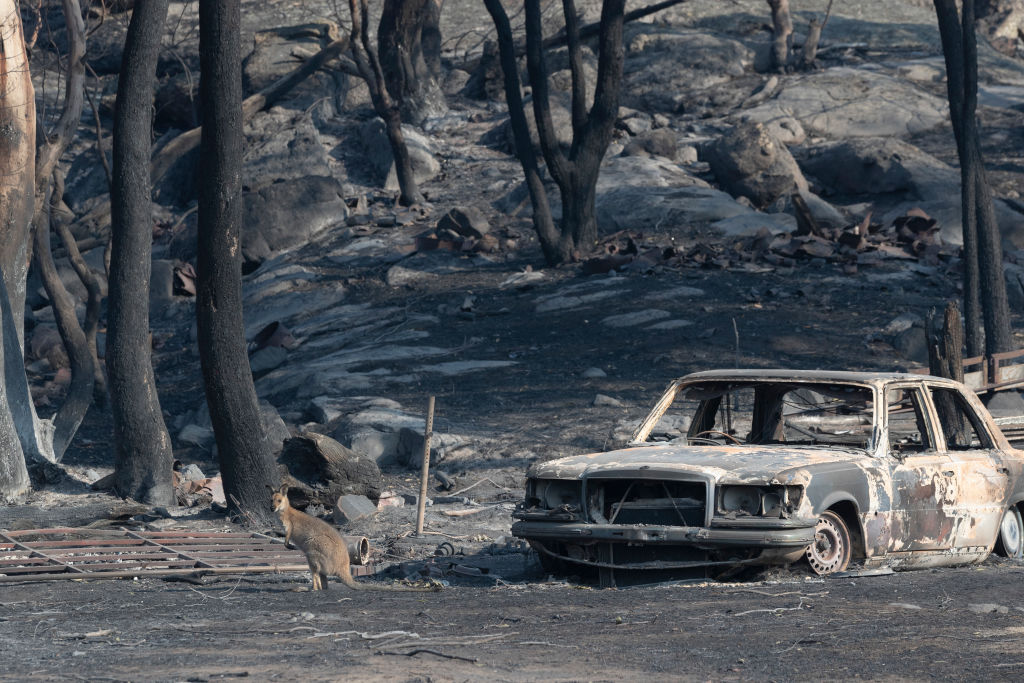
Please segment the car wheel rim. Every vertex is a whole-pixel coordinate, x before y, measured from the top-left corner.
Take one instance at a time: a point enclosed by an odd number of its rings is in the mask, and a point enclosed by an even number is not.
[[[1001,536],[1004,547],[1008,556],[1013,557],[1019,557],[1021,553],[1022,534],[1021,527],[1021,518],[1014,508],[1010,508],[1004,515],[1001,525]]]
[[[835,571],[840,568],[846,551],[844,544],[843,534],[831,520],[822,518],[818,522],[815,532],[815,540],[807,549],[806,554],[809,564],[817,574],[827,574]]]

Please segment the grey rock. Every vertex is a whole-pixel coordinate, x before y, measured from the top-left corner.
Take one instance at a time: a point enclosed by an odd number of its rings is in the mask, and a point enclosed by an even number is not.
[[[397,176],[394,166],[393,154],[387,137],[384,123],[377,117],[362,125],[360,137],[369,162],[379,179],[383,180],[386,189],[398,189]],[[427,137],[419,133],[410,126],[402,126],[402,132],[410,157],[414,177],[417,183],[424,183],[435,177],[440,171],[440,164],[434,155],[432,143]]]
[[[830,139],[887,136],[904,138],[933,129],[948,122],[948,104],[945,99],[931,94],[910,83],[871,70],[845,67],[834,67],[823,71],[787,79],[778,94],[769,101],[743,113],[749,119],[767,124],[782,118],[796,118],[808,132]]]
[[[928,363],[927,337],[923,327],[914,326],[894,336],[892,343],[893,347],[904,357],[922,363]]]
[[[996,417],[1012,417],[1024,415],[1024,398],[1019,391],[1000,391],[993,394],[991,398],[987,401],[986,406],[991,414]]]
[[[648,302],[655,301],[661,301],[681,299],[689,299],[701,297],[705,296],[705,291],[699,288],[687,286],[678,286],[663,290],[651,292],[644,297],[644,300]]]
[[[267,111],[258,113],[245,125],[246,143],[243,153],[244,188],[251,191],[282,180],[298,179],[313,176],[333,177],[337,171],[331,164],[327,141],[322,137],[311,113],[276,107]]]
[[[607,377],[607,373],[601,369],[596,367],[592,367],[585,370],[581,373],[581,377],[589,379],[602,378]]]
[[[1011,309],[1016,312],[1024,312],[1024,267],[1016,263],[1004,262],[1004,276],[1006,280],[1008,302]]]
[[[328,396],[319,396],[310,400],[305,412],[316,422],[323,424],[327,424],[332,422],[344,414],[344,403]]]
[[[187,464],[179,470],[179,474],[182,480],[187,481],[198,481],[206,478],[206,476],[196,464]]]
[[[807,155],[800,161],[803,169],[832,193],[843,195],[871,195],[902,192],[911,194],[918,199],[927,200],[945,197],[952,191],[959,195],[959,172],[909,143],[889,138],[865,137],[825,143],[807,148]]]
[[[638,134],[625,147],[621,154],[625,156],[639,156],[647,154],[663,157],[672,160],[680,160],[680,147],[677,135],[671,130],[667,128],[659,128]],[[696,161],[696,150],[693,148],[693,161]]]
[[[366,456],[382,467],[397,462],[398,433],[394,432],[385,432],[366,427],[356,430],[338,428],[333,434],[335,438],[355,451]]]
[[[179,442],[206,450],[210,450],[213,446],[215,441],[215,436],[212,429],[194,424],[187,425],[179,432],[178,437]]]
[[[607,407],[622,407],[624,404],[617,399],[603,394],[597,394],[592,404],[596,407],[604,406]]]
[[[377,506],[365,496],[349,494],[339,497],[335,508],[333,512],[333,518],[336,524],[341,525],[348,525],[363,519],[372,518],[377,512]]]
[[[889,322],[882,330],[883,334],[887,334],[892,335],[904,332],[915,326],[923,327],[924,323],[923,319],[918,315],[910,312],[901,314]]]
[[[854,221],[848,218],[835,207],[817,195],[809,191],[804,191],[800,193],[804,200],[812,216],[819,225],[841,228],[851,225]]]
[[[408,468],[418,469],[422,467],[424,444],[423,432],[408,428],[400,429],[397,450],[397,460]],[[431,465],[444,461],[447,453],[468,443],[468,438],[456,434],[434,432],[431,439],[430,461]]]
[[[344,224],[347,214],[343,187],[334,177],[308,176],[301,178],[277,183],[243,195],[243,224],[245,228],[242,248],[243,258],[250,263],[260,263],[280,251],[307,243],[313,236],[332,226]]]
[[[258,377],[280,366],[287,361],[288,355],[288,350],[278,346],[268,346],[253,352],[249,357],[250,367],[254,376]]]
[[[321,320],[336,312],[347,311],[349,307],[341,306],[340,302],[345,299],[345,288],[335,281],[329,286],[313,287],[312,283],[318,278],[317,274],[305,267],[289,265],[282,261],[269,261],[256,271],[243,279],[243,307],[245,312],[246,338],[251,340],[263,329],[275,322],[283,324],[292,331],[293,336],[301,337],[299,320],[313,318]]]
[[[612,157],[603,163],[596,189],[598,197],[607,192],[624,187],[647,188],[690,187],[710,187],[706,182],[692,175],[685,169],[667,158],[636,156],[626,156]]]
[[[678,329],[693,325],[692,321],[681,319],[671,319],[662,321],[646,327],[645,329],[662,331]]]
[[[700,186],[682,187],[649,187],[625,186],[609,190],[598,196],[596,206],[599,224],[604,232],[613,232],[619,230],[640,230],[651,229],[661,225],[701,225],[706,226],[740,216],[763,216],[740,204],[730,195],[722,191]],[[762,221],[759,217],[759,226],[774,219],[769,216]]]
[[[699,157],[697,147],[693,145],[681,145],[679,148],[675,158],[679,163],[686,164],[694,164],[698,163]]]
[[[633,116],[620,122],[620,125],[631,135],[635,136],[650,132],[652,128],[652,123],[650,117],[640,116]]]
[[[256,92],[268,86],[297,68],[301,63],[295,56],[296,49],[310,54],[318,52],[329,40],[331,28],[327,23],[309,23],[300,25],[280,27],[256,32],[253,38],[253,50],[242,60],[243,80],[246,92]],[[293,91],[291,95],[317,96],[322,97],[322,85],[314,78],[310,82],[299,84],[297,92]]]
[[[605,317],[602,321],[604,325],[615,328],[621,328],[636,327],[652,321],[658,320],[669,317],[672,314],[667,311],[656,309],[647,309]]]
[[[796,229],[796,221],[794,217],[788,214],[756,212],[752,211],[728,217],[711,223],[711,227],[723,234],[731,236],[743,236],[756,235],[760,230],[767,228],[771,233],[790,232]]]
[[[712,87],[742,75],[753,66],[754,51],[740,42],[706,30],[694,30],[672,26],[643,23],[628,23],[624,29],[624,44],[627,50],[627,58],[622,87],[622,101],[625,106],[650,112],[675,112],[688,102],[693,91]]]
[[[406,258],[408,254],[402,253],[397,247],[401,247],[401,242],[388,240],[378,237],[360,237],[336,248],[331,249],[326,256],[330,261],[341,265],[352,266],[373,265],[394,263]]]
[[[568,150],[572,143],[573,136],[571,110],[571,99],[566,93],[556,91],[550,93],[549,102],[554,135],[559,145],[564,150]],[[515,154],[516,144],[513,130],[509,120],[505,120],[483,136],[480,142],[485,145],[495,147],[510,154]],[[524,97],[524,107],[527,112],[531,112],[526,118],[530,136],[537,153],[541,153],[535,118],[532,114],[532,98]]]
[[[616,296],[614,292],[594,292],[596,293],[580,296],[558,296],[547,298],[543,301],[537,304],[535,310],[539,313],[572,310],[587,306],[601,300]]]
[[[459,94],[467,85],[471,77],[469,73],[461,69],[452,69],[447,73],[442,82],[441,86],[442,90],[446,95],[451,96]]]
[[[444,363],[429,365],[422,365],[417,368],[417,372],[434,373],[450,377],[457,376],[471,372],[486,370],[493,370],[517,365],[517,361],[479,360],[468,360],[464,361],[453,361]]]
[[[456,207],[443,216],[437,225],[438,229],[451,230],[460,235],[479,239],[491,230],[488,222],[479,209],[471,206]]]
[[[267,440],[271,447],[271,453],[276,457],[281,451],[286,440],[292,437],[291,433],[284,421],[279,414],[276,408],[266,400],[259,400],[259,406],[260,414]]]
[[[913,208],[919,208],[937,220],[943,240],[960,245],[962,238],[959,171],[908,143],[886,138],[869,137],[852,139],[810,147],[801,165],[829,193],[846,198],[870,196],[876,209],[875,220],[890,222]],[[1013,246],[1024,246],[1024,217],[998,198],[995,202],[996,217],[1002,234]]]
[[[705,156],[719,184],[732,195],[748,197],[756,207],[763,207],[773,202],[779,197],[797,190],[807,190],[807,184],[796,162],[786,147],[761,123],[753,122],[739,125],[707,147]]]
[[[387,271],[385,275],[385,280],[388,285],[392,287],[397,287],[412,286],[430,280],[437,279],[437,274],[409,268],[399,265],[393,265]]]

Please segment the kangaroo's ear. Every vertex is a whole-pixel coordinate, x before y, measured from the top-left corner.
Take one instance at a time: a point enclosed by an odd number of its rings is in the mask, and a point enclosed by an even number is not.
[[[282,484],[282,485],[279,490],[279,493],[284,496],[287,496],[288,491],[289,487],[287,484]]]

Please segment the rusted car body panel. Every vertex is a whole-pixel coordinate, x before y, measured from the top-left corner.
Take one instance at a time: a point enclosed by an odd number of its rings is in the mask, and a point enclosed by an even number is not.
[[[528,471],[527,498],[516,513],[512,533],[530,541],[544,559],[605,570],[674,569],[703,566],[785,563],[797,560],[815,539],[815,526],[825,511],[843,516],[853,538],[854,556],[868,566],[883,565],[905,568],[971,563],[983,560],[993,549],[1005,511],[1024,502],[1024,452],[1012,449],[976,395],[954,381],[923,375],[775,370],[727,370],[696,373],[674,381],[638,428],[629,447],[615,451],[576,456],[536,464]],[[652,431],[684,392],[702,397],[682,442],[648,443]],[[748,443],[717,425],[741,389],[755,395]],[[812,443],[788,443],[780,437],[753,444],[758,429],[782,434],[784,428]],[[851,424],[828,433],[849,443],[817,443],[819,423]],[[806,425],[790,424],[787,411],[809,421]],[[807,397],[807,407],[790,397]]]

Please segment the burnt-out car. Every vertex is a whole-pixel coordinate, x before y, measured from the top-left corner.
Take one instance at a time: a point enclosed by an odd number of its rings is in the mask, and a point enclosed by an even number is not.
[[[993,551],[1020,558],[1024,544],[1024,452],[1013,449],[976,395],[959,382],[913,374],[772,370],[725,370],[695,373],[672,382],[624,449],[536,463],[527,472],[526,497],[515,513],[512,534],[529,541],[549,571],[595,569],[606,584],[627,573],[653,578],[681,576],[685,570],[793,563],[804,558],[818,575],[844,571],[853,560],[870,567],[914,568],[980,562]]]

